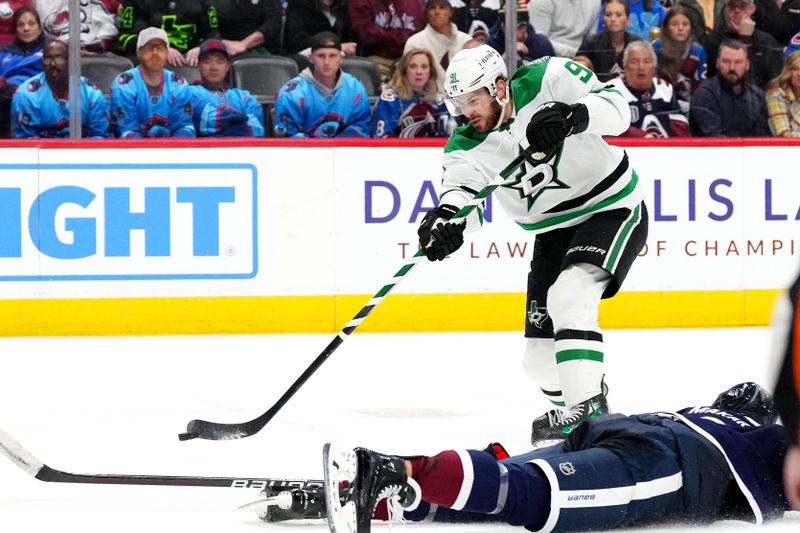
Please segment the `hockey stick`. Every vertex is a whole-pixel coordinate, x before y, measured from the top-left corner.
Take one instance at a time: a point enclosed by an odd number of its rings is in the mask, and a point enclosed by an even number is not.
[[[278,490],[298,488],[322,487],[323,480],[267,478],[237,477],[215,477],[103,474],[75,474],[55,469],[41,462],[6,432],[0,428],[0,451],[21,469],[40,481],[62,483],[134,485],[246,488],[262,490],[269,487]]]
[[[253,420],[241,423],[219,423],[196,419],[189,422],[185,433],[178,434],[181,441],[197,438],[212,440],[232,440],[251,436],[261,430],[339,346],[368,316],[406,275],[417,264],[425,258],[425,249],[421,248],[395,274],[389,283],[383,286],[347,324],[278,400],[271,408]],[[538,153],[533,153],[529,147],[523,151],[453,216],[452,220],[466,217],[498,187],[505,184],[511,175],[521,166],[528,162],[535,166],[539,164],[544,155],[540,158]]]

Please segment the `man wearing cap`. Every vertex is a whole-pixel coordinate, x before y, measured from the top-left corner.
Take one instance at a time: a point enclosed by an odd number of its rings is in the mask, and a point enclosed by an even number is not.
[[[200,46],[198,67],[201,79],[190,86],[192,100],[194,125],[198,136],[211,136],[230,137],[243,136],[260,137],[264,135],[264,117],[261,105],[247,90],[228,87],[228,75],[231,66],[229,53],[225,44],[220,40],[205,40]]]
[[[724,22],[713,31],[704,37],[701,42],[708,55],[708,68],[707,77],[713,76],[718,71],[716,66],[719,48],[723,41],[733,39],[743,42],[747,47],[747,53],[751,67],[750,76],[754,83],[762,89],[766,87],[767,83],[779,73],[783,64],[782,52],[783,48],[772,35],[758,29],[753,18],[756,11],[754,0],[730,0],[723,9]]]
[[[45,45],[43,53],[43,72],[29,79],[20,85],[13,97],[11,106],[12,130],[14,138],[64,138],[69,137],[70,98],[69,89],[68,46],[64,41],[54,40]],[[108,110],[104,93],[85,78],[81,78],[81,118],[82,138],[104,138],[109,136]]]
[[[139,33],[137,45],[137,55],[140,65],[122,73],[113,81],[111,95],[111,119],[115,134],[122,138],[163,137],[195,137],[195,130],[192,121],[192,111],[191,94],[185,80],[179,75],[164,68],[167,56],[168,40],[166,32],[162,28],[149,27]]]
[[[280,126],[284,126],[288,137],[370,137],[370,107],[366,90],[359,80],[341,70],[343,59],[340,40],[337,35],[331,32],[321,32],[312,37],[310,60],[312,65],[281,87],[276,102],[276,113]]]
[[[425,12],[427,24],[421,31],[413,35],[406,41],[403,54],[414,49],[421,49],[430,50],[437,62],[435,66],[439,87],[444,87],[444,74],[451,58],[462,49],[464,44],[471,39],[470,35],[460,31],[452,20],[454,13],[454,9],[449,0],[425,0]]]

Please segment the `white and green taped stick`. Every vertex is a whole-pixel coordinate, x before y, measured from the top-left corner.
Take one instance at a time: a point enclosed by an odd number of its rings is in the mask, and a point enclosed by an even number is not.
[[[211,440],[233,440],[251,436],[260,431],[344,341],[372,312],[404,278],[413,267],[425,258],[425,249],[422,248],[399,269],[388,283],[384,285],[346,325],[270,409],[254,419],[243,423],[219,423],[196,419],[189,422],[186,432],[179,435],[179,440],[188,440],[196,438]],[[506,183],[510,175],[527,162],[535,166],[538,162],[532,158],[540,154],[531,155],[531,149],[524,151],[507,166],[454,215],[451,220],[465,218],[498,187]]]

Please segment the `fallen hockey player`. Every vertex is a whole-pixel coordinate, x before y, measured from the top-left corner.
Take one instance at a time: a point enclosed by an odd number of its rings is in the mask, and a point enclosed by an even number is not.
[[[722,392],[711,405],[670,412],[633,415],[609,414],[585,423],[561,443],[503,460],[503,448],[495,444],[484,450],[449,450],[433,456],[409,457],[386,455],[362,448],[342,451],[327,443],[324,449],[325,489],[295,489],[281,493],[267,491],[265,521],[326,517],[333,533],[369,533],[372,518],[401,517],[405,520],[421,520],[427,517],[444,522],[498,521],[537,531],[601,530],[624,527],[684,523],[701,524],[721,520],[738,519],[758,523],[781,517],[789,507],[783,491],[782,466],[787,446],[783,427],[774,423],[776,415],[771,394],[756,384],[748,381]]]

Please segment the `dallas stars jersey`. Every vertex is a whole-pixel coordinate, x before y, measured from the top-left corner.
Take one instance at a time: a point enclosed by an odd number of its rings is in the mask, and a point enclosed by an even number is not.
[[[619,135],[630,127],[630,111],[626,101],[618,91],[601,83],[592,72],[576,62],[565,58],[547,57],[518,69],[511,80],[514,109],[510,120],[500,128],[486,133],[478,133],[471,124],[456,130],[446,146],[443,161],[444,169],[440,201],[460,208],[491,180],[509,166],[529,145],[526,136],[526,128],[534,112],[541,104],[551,101],[586,104],[589,115],[588,129],[582,133],[568,137],[554,156],[543,164],[528,156],[523,166],[511,173],[511,182],[495,190],[494,194],[505,210],[523,229],[536,233],[579,224],[598,212],[622,208],[634,209],[642,200],[642,190],[637,176],[630,167],[625,152],[606,143],[601,135]],[[476,210],[468,219],[468,230],[476,230],[482,222],[482,211]]]

